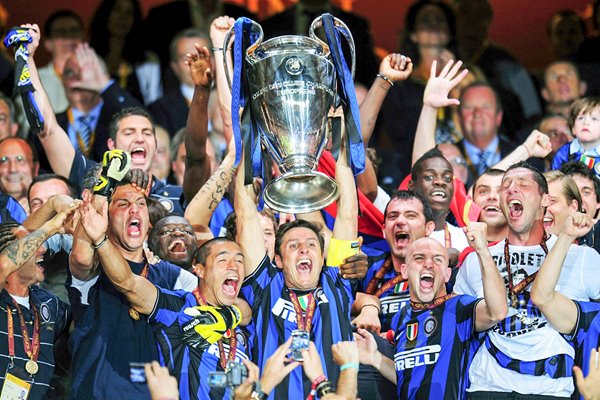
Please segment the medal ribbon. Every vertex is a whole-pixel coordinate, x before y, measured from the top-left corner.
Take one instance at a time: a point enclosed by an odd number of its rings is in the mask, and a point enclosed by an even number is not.
[[[520,282],[515,285],[513,283],[513,277],[510,262],[509,243],[507,238],[505,242],[504,251],[505,262],[507,270],[507,274],[509,295],[511,296],[511,300],[516,303],[516,296],[522,292],[528,285],[534,281],[537,275],[538,271],[530,275]],[[545,231],[544,232],[542,239],[539,245],[543,250],[546,256],[548,253],[548,249],[546,243],[548,237]],[[512,307],[516,307],[515,303]]]
[[[448,226],[448,224],[447,222],[444,226],[444,233],[445,247],[448,248],[452,248],[452,242],[451,237]]]
[[[132,319],[137,320],[139,319],[139,313],[134,307],[130,307],[129,312],[129,313],[132,318]],[[140,276],[147,279],[147,277],[149,273],[149,265],[147,262],[140,273]]]
[[[443,296],[439,297],[428,303],[415,302],[411,300],[410,304],[413,310],[418,311],[431,309],[436,307],[448,300],[456,296],[458,294],[452,293],[451,294],[447,294]]]
[[[236,330],[235,328],[232,330],[230,330],[229,343],[230,348],[229,353],[226,357],[225,350],[223,344],[223,340],[221,339],[217,342],[220,358],[220,364],[224,371],[225,370],[228,362],[234,360],[236,353],[237,345]],[[207,306],[208,304],[200,292],[199,288],[197,286],[192,293],[194,295],[199,306]]]
[[[390,279],[382,285],[379,289],[375,290],[377,285],[382,281],[386,273],[390,270],[392,266],[392,262],[391,255],[388,255],[382,267],[377,271],[375,275],[370,281],[367,286],[366,293],[375,296],[379,298],[388,290],[392,287],[401,282],[405,281],[401,275],[398,275]]]
[[[35,307],[30,300],[30,305],[34,316],[33,327],[33,333],[31,341],[30,341],[24,317],[19,305],[13,298],[12,300],[18,314],[25,353],[33,362],[37,361],[41,345],[40,344],[40,320],[39,315]],[[7,323],[8,327],[7,331],[9,351],[9,355],[13,360],[15,356],[14,341],[14,323],[11,310],[7,306]]]
[[[313,293],[308,294],[306,313],[303,317],[303,311],[298,299],[297,295],[291,290],[289,290],[289,295],[294,307],[296,314],[297,325],[299,330],[304,330],[310,333],[312,326],[312,320],[315,312],[316,306],[316,299]]]

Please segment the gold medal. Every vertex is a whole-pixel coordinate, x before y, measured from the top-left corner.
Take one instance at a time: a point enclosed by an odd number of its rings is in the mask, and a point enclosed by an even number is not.
[[[38,372],[39,368],[38,363],[35,361],[31,359],[27,361],[25,365],[25,369],[30,375],[34,375]]]
[[[139,320],[140,318],[140,316],[139,312],[132,307],[129,310],[129,314],[132,319],[135,320]]]

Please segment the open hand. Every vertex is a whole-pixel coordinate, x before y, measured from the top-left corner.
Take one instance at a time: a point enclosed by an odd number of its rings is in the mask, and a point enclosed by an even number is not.
[[[193,81],[195,86],[199,86],[205,88],[210,88],[213,78],[211,55],[207,47],[202,47],[197,43],[193,43],[196,50],[195,54],[191,53],[187,53],[187,58],[185,62],[188,66],[190,71],[190,75]]]
[[[435,108],[457,105],[460,103],[458,99],[449,99],[447,94],[469,73],[466,69],[459,73],[458,72],[462,65],[462,61],[455,62],[451,60],[446,63],[446,64],[438,76],[436,76],[437,66],[437,61],[433,61],[430,72],[430,76],[425,89],[423,100],[423,104]]]

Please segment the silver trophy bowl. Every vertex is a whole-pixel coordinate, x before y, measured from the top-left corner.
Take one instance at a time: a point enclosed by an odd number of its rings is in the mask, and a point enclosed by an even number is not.
[[[311,23],[310,37],[298,36],[281,36],[262,42],[262,28],[256,22],[253,28],[260,32],[260,38],[247,50],[245,58],[250,96],[251,115],[259,127],[262,146],[278,166],[282,174],[266,185],[264,192],[264,201],[271,209],[288,213],[305,213],[322,209],[336,200],[339,194],[336,182],[328,176],[315,170],[322,152],[330,136],[326,128],[328,115],[335,105],[336,93],[336,74],[328,46],[314,34],[314,29],[322,25],[321,16]],[[335,24],[344,28],[352,50],[352,72],[354,72],[354,47],[351,35],[343,23],[335,18]],[[228,50],[232,32],[231,30],[224,40],[224,48]],[[231,82],[225,55],[225,69],[228,81]]]

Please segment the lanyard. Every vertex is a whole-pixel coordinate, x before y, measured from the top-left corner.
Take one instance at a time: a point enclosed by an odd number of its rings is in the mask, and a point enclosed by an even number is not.
[[[134,320],[138,320],[140,319],[140,315],[138,311],[133,307],[130,307],[128,312],[129,312],[130,317]],[[140,276],[147,279],[147,278],[149,271],[149,265],[147,262],[140,273]]]
[[[511,306],[516,309],[518,305],[517,296],[531,283],[532,283],[537,275],[538,271],[528,276],[523,280],[515,285],[514,286],[510,262],[509,243],[507,238],[505,242],[504,250],[504,254],[507,272],[508,286],[508,290],[511,300]],[[546,243],[548,238],[546,232],[544,231],[540,246],[543,250],[546,256],[548,253],[548,249]]]
[[[451,294],[447,294],[437,298],[432,301],[433,302],[426,303],[410,301],[410,304],[413,310],[417,311],[428,310],[436,307],[440,305],[451,298],[456,296],[458,294],[452,293]]]
[[[289,290],[289,295],[294,307],[296,313],[296,317],[298,329],[306,331],[310,333],[312,326],[312,319],[313,319],[316,307],[316,299],[311,291],[308,295],[308,299],[306,309],[306,314],[307,315],[303,316],[303,310],[298,299],[298,296],[291,290]]]
[[[379,289],[375,290],[377,285],[382,281],[386,273],[391,269],[392,265],[391,253],[386,259],[382,267],[377,271],[375,275],[370,281],[367,286],[366,293],[375,296],[379,298],[389,289],[399,283],[406,281],[400,274],[390,279],[382,285]]]
[[[79,148],[83,152],[85,156],[89,157],[92,148],[95,140],[95,129],[91,130],[88,145],[86,145],[84,141],[79,132],[75,128],[75,123],[73,113],[70,106],[67,110],[67,115],[70,126],[72,126],[75,131],[76,136]]]
[[[38,371],[37,361],[41,345],[40,344],[40,322],[39,315],[34,305],[30,299],[30,306],[33,313],[34,320],[33,323],[33,334],[31,340],[30,340],[23,314],[18,303],[13,298],[12,300],[18,314],[25,354],[31,359],[26,364],[26,368],[27,372],[33,375]],[[11,361],[11,363],[15,356],[14,337],[14,323],[10,307],[7,307],[7,323],[8,327],[7,332],[8,340],[9,354]]]
[[[236,332],[235,328],[232,330],[228,328],[224,336],[229,338],[229,346],[230,348],[229,353],[226,357],[225,350],[223,344],[223,340],[221,339],[217,341],[219,352],[220,364],[224,371],[226,369],[228,362],[233,361],[236,355],[237,343]],[[200,292],[199,288],[195,288],[192,294],[194,295],[199,306],[206,306],[208,305],[206,301]]]

